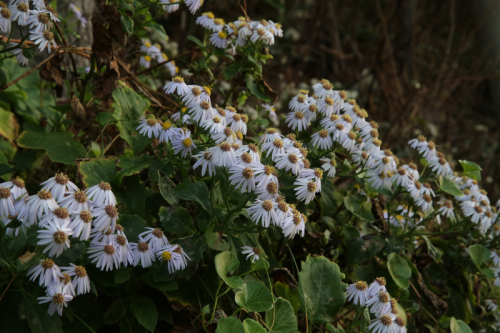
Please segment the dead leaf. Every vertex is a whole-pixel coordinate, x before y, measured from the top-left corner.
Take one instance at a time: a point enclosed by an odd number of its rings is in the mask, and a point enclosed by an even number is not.
[[[420,287],[423,291],[425,295],[432,303],[435,308],[437,313],[441,314],[442,313],[446,313],[448,310],[448,306],[446,302],[440,298],[434,293],[428,289],[424,282],[421,274],[419,272],[419,275],[417,281]]]
[[[66,71],[62,69],[63,54],[55,56],[42,67],[39,72],[40,78],[50,83],[54,83],[58,85],[58,86],[62,86],[65,78],[66,78]]]
[[[19,257],[18,258],[22,265],[30,261],[36,254],[35,252],[31,253],[32,252],[28,251],[27,252]]]

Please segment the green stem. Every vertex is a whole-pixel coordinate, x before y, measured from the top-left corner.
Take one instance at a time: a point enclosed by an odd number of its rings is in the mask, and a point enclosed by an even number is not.
[[[75,313],[74,312],[74,311],[69,308],[66,310],[69,311],[73,314],[71,315],[73,315],[86,327],[87,327],[90,332],[95,333],[95,331],[87,324]]]

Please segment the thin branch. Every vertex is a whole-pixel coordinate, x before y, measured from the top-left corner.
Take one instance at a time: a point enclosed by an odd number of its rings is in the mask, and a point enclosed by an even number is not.
[[[0,302],[1,301],[8,290],[16,277],[17,277],[18,273],[16,273],[13,277],[8,285],[2,294],[0,298]]]

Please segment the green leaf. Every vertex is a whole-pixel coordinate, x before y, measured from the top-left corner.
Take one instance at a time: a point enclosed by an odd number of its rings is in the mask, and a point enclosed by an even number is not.
[[[246,81],[247,87],[252,94],[258,98],[266,102],[271,102],[271,98],[268,97],[265,93],[262,85],[256,82],[255,81],[252,75],[248,74],[250,75],[247,75],[245,81]]]
[[[205,47],[204,43],[194,36],[190,35],[186,37],[188,38],[187,39],[193,42],[200,47],[200,48],[203,52],[204,53],[208,52],[207,51],[206,47]]]
[[[130,242],[136,242],[140,233],[144,232],[147,225],[145,221],[138,215],[120,214],[118,223],[121,224],[124,230],[126,236]]]
[[[475,264],[480,270],[481,268],[481,264],[485,263],[486,262],[490,259],[491,252],[485,247],[481,245],[477,244],[476,244],[469,247],[469,251],[471,258]]]
[[[427,245],[429,254],[438,264],[441,258],[441,252],[431,243],[427,237],[423,235],[422,237],[425,241]]]
[[[21,319],[27,320],[32,332],[35,333],[62,333],[62,323],[58,314],[51,316],[47,313],[47,306],[42,306],[38,304],[30,302],[27,298],[23,298],[19,305],[19,315]]]
[[[168,40],[168,37],[163,26],[159,24],[154,21],[150,21],[146,23],[146,26],[151,28],[152,29],[157,33],[158,33],[163,40]]]
[[[174,206],[178,205],[179,200],[175,193],[175,185],[171,179],[160,171],[158,169],[158,185],[160,192],[163,197],[170,205]]]
[[[293,309],[294,314],[298,314],[297,313],[300,307],[300,299],[296,288],[291,289],[288,284],[282,283],[281,281],[277,281],[274,285],[274,288],[277,296],[281,297],[286,300],[290,303]]]
[[[269,121],[267,119],[263,118],[260,118],[255,121],[255,125],[260,125],[265,127],[269,126]]]
[[[231,317],[225,318],[221,318],[218,323],[217,326],[216,333],[245,333],[245,331],[243,325],[240,320],[232,316]]]
[[[477,164],[469,161],[463,160],[459,160],[460,163],[465,173],[472,178],[477,180],[481,180],[481,174],[482,168]]]
[[[290,303],[286,300],[280,297],[276,301],[274,308],[266,312],[266,324],[270,332],[271,333],[281,333],[298,332],[298,325],[297,320],[294,314],[294,311]]]
[[[269,289],[259,282],[249,282],[242,285],[242,291],[236,293],[235,298],[236,303],[240,306],[245,308],[250,311],[255,312],[260,312],[270,310],[273,306],[273,297]]]
[[[451,333],[473,333],[473,332],[467,324],[461,320],[458,320],[454,318],[456,317],[452,317],[450,321],[450,325]]]
[[[159,212],[161,225],[162,225],[163,229],[170,233],[174,233],[178,234],[182,236],[188,233],[196,230],[192,219],[188,210],[182,207],[178,208],[173,211],[169,211],[166,207],[161,207]]]
[[[223,74],[226,80],[229,80],[233,78],[239,71],[241,67],[241,63],[237,62],[236,62],[234,63],[233,63],[223,69]]]
[[[388,257],[388,268],[391,275],[393,279],[400,288],[407,289],[409,286],[409,282],[408,280],[411,276],[411,270],[406,260],[399,255],[393,252]]]
[[[171,291],[178,290],[179,288],[177,281],[173,280],[174,281],[160,282],[156,282],[152,280],[145,282],[150,286],[161,291]]]
[[[17,125],[17,123],[15,120],[14,113],[7,111],[0,107],[0,137],[4,137],[5,138],[12,143],[15,138],[15,133]]]
[[[96,116],[95,120],[97,120],[98,121],[100,125],[105,125],[114,123],[116,120],[113,115],[112,113],[106,112],[101,112]]]
[[[158,314],[156,306],[154,302],[150,299],[146,297],[140,296],[131,301],[129,308],[132,312],[139,323],[151,332],[154,332],[155,328],[157,324]]]
[[[328,332],[333,333],[345,333],[344,329],[342,327],[338,322],[337,327],[336,329],[332,324],[328,323],[325,328],[326,328]]]
[[[22,53],[26,58],[31,59],[38,54],[36,51],[30,48],[23,48],[22,51]]]
[[[243,323],[244,331],[246,333],[267,333],[267,330],[260,325],[257,321],[247,318],[249,319],[245,319]]]
[[[227,277],[228,272],[236,270],[238,267],[240,262],[239,261],[234,253],[229,251],[225,251],[216,255],[214,260],[215,262],[216,270],[219,275],[225,282],[225,283],[233,288],[241,288],[243,284],[241,277],[237,276],[231,277]]]
[[[129,280],[131,275],[129,270],[127,268],[123,267],[114,271],[114,273],[115,283],[118,284],[123,283]]]
[[[124,14],[122,14],[120,19],[121,21],[122,27],[124,31],[132,35],[134,26],[134,21],[128,16]]]
[[[175,192],[178,198],[185,200],[193,201],[199,203],[206,211],[210,213],[212,212],[208,189],[204,182],[200,181],[195,183],[188,179],[180,184],[175,188]]]
[[[77,165],[79,173],[83,176],[82,180],[84,184],[87,188],[98,184],[102,181],[110,183],[113,179],[116,173],[116,158],[96,158],[86,161],[78,161]]]
[[[140,135],[136,129],[138,127],[140,118],[143,117],[150,104],[148,100],[144,98],[128,87],[119,88],[114,90],[112,96],[114,102],[112,105],[115,109],[113,114],[117,121],[117,126],[120,132],[120,135],[133,149],[136,156],[152,141],[143,135]]]
[[[299,274],[299,283],[298,292],[301,302],[301,308],[307,310],[308,318],[313,324],[326,323],[334,320],[336,314],[345,302],[345,292],[347,285],[341,281],[344,277],[337,264],[330,262],[326,257],[314,257],[308,256],[305,262],[302,262],[302,268]]]
[[[57,162],[69,165],[76,165],[76,160],[85,157],[86,151],[82,144],[73,140],[73,134],[68,132],[54,132],[50,133],[25,131],[18,137],[17,142],[18,146],[25,148],[38,149],[45,149],[52,162]]]
[[[145,168],[147,168],[153,159],[152,157],[145,154],[141,156],[131,156],[121,155],[118,162],[117,166],[122,169],[115,175],[114,179],[117,184],[121,184],[123,177],[137,174]]]
[[[111,325],[119,321],[125,314],[128,308],[128,302],[126,298],[123,298],[116,300],[112,303],[111,304],[106,311],[103,318],[103,324],[106,325]]]
[[[439,177],[440,189],[447,193],[448,193],[454,196],[459,196],[459,197],[463,195],[463,193],[453,181],[447,178],[440,176]]]

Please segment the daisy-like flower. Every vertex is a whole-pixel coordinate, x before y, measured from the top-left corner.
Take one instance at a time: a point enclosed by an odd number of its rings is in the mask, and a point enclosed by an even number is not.
[[[193,157],[198,158],[197,162],[193,165],[193,170],[197,168],[201,165],[202,169],[200,174],[204,177],[208,170],[208,175],[211,177],[216,174],[215,164],[213,163],[212,158],[213,160],[213,155],[209,148],[206,150],[198,154],[193,156]]]
[[[61,267],[62,271],[72,277],[74,276],[72,283],[76,291],[77,295],[85,294],[90,292],[90,281],[86,271],[85,267],[76,265],[70,262],[70,267]]]
[[[396,183],[397,186],[402,186],[400,187],[406,188],[412,181],[409,174],[408,174],[407,170],[400,166],[391,178],[392,181]]]
[[[353,300],[353,303],[356,305],[365,306],[366,303],[369,298],[368,293],[367,291],[368,287],[367,283],[363,281],[358,281],[354,283],[349,285],[346,290],[346,296],[349,301]]]
[[[301,201],[305,201],[306,205],[314,199],[317,188],[315,181],[313,180],[308,179],[304,178],[297,178],[293,185],[297,186],[294,191],[296,191],[297,199]]]
[[[40,221],[39,220],[39,225],[40,227],[44,227],[50,223],[61,225],[67,224],[69,225],[70,224],[69,213],[67,209],[63,207],[58,207],[53,210],[54,211],[49,211],[49,213],[44,215]]]
[[[292,238],[297,234],[300,234],[302,238],[303,236],[304,238],[305,228],[305,216],[301,214],[297,211],[295,211],[295,212],[284,220],[282,226],[285,237]]]
[[[260,136],[259,141],[265,144],[266,143],[273,142],[277,139],[283,140],[282,139],[285,137],[280,133],[279,133],[277,129],[273,128],[267,128],[265,132],[265,133]]]
[[[60,206],[67,208],[70,213],[79,213],[83,210],[89,210],[89,202],[87,196],[84,191],[76,190],[74,192],[60,200]]]
[[[213,154],[212,157],[213,162],[216,166],[229,167],[236,165],[236,158],[235,151],[229,143],[224,142],[216,146],[211,148],[210,151]]]
[[[259,164],[261,162],[254,162],[254,160],[251,154],[247,152],[243,152],[242,154],[240,149],[239,149],[235,152],[236,156],[236,161],[237,165],[239,165],[243,167],[252,167],[254,163],[255,164]]]
[[[123,232],[122,232],[117,235],[114,235],[114,245],[117,250],[119,254],[120,261],[121,261],[126,268],[128,264],[132,265],[134,261],[134,254],[131,248],[131,246]]]
[[[39,277],[40,277],[39,282],[39,286],[49,286],[52,282],[56,280],[60,273],[60,268],[55,264],[53,260],[49,259],[40,260],[40,261],[37,265],[33,265],[29,270],[27,274],[30,278],[30,281],[33,281]]]
[[[214,32],[211,36],[210,39],[211,44],[218,48],[225,49],[230,42],[232,41],[229,37],[228,39],[228,34],[226,31],[222,30],[218,32]]]
[[[74,5],[75,4],[70,4],[69,6],[70,10],[71,10],[74,12],[75,16],[80,23],[82,28],[85,28],[88,22],[86,18],[84,17],[79,8]]]
[[[211,29],[213,22],[215,18],[214,14],[211,12],[208,12],[204,13],[196,19],[196,24],[200,25],[205,28],[207,29]]]
[[[229,179],[232,185],[233,185],[237,188],[241,187],[241,192],[242,194],[245,190],[249,193],[255,190],[255,180],[254,173],[251,167],[247,166],[236,165],[231,167],[229,171],[231,175]],[[249,154],[245,153],[249,156]]]
[[[188,91],[183,97],[182,95],[182,100],[186,105],[190,105],[192,104],[201,102],[201,100],[200,96],[202,93],[202,87],[201,87],[197,85],[188,85]]]
[[[226,118],[227,126],[230,126],[231,130],[232,130],[235,132],[242,131],[245,126],[245,125],[242,119],[242,115],[237,113],[235,113],[227,117],[226,115]]]
[[[147,231],[143,232],[144,233],[139,234],[139,237],[143,239],[143,241],[148,243],[154,253],[157,253],[160,249],[161,248],[169,244],[167,238],[164,234],[162,230],[158,228],[154,228],[146,227]]]
[[[403,165],[402,168],[404,168],[407,172],[412,181],[418,181],[420,177],[417,166],[413,163],[409,163],[408,165]]]
[[[96,206],[109,205],[116,205],[116,199],[112,191],[112,187],[109,183],[101,181],[101,183],[88,188],[85,192],[92,205]]]
[[[11,181],[2,183],[0,183],[0,188],[8,188],[13,199],[14,200],[16,200],[22,196],[27,193],[25,186],[25,183],[23,179],[19,177],[17,177]]]
[[[92,227],[92,221],[93,217],[90,211],[86,210],[83,210],[78,213],[72,214],[72,221],[70,227],[74,232],[73,237],[81,237],[79,238],[82,242],[84,240],[88,240],[90,236]]]
[[[272,105],[267,104],[263,104],[262,107],[263,107],[265,111],[269,112],[269,118],[277,120],[278,118],[278,117],[276,113],[276,109],[274,104]]]
[[[30,15],[27,21],[27,25],[29,25],[30,31],[30,32],[41,33],[46,30],[50,30],[52,25],[50,18],[51,18],[50,14],[51,13],[45,10],[32,10],[31,12],[30,10]]]
[[[402,317],[397,317],[394,321],[396,329],[395,333],[405,333],[407,332],[405,324],[405,319]]]
[[[161,130],[162,130],[162,127],[158,122],[155,117],[151,115],[144,119],[142,119],[139,123],[141,124],[135,130],[139,130],[139,134],[146,135],[147,135],[150,140],[152,136],[158,138]]]
[[[94,242],[96,243],[91,243],[88,249],[88,253],[90,254],[89,259],[92,259],[91,263],[95,263],[97,268],[108,271],[109,270],[113,270],[113,266],[118,269],[120,266],[120,255],[117,248],[112,242],[107,244],[103,242]]]
[[[491,300],[489,299],[485,301],[488,311],[494,312],[497,311],[498,307],[498,301],[496,300]]]
[[[215,18],[211,23],[210,27],[208,29],[212,30],[214,32],[218,32],[222,31],[225,26],[225,22],[223,19],[219,18]]]
[[[433,141],[430,141],[426,142],[422,142],[418,147],[418,152],[424,157],[427,159],[428,159],[435,156],[436,154],[436,146],[434,142]]]
[[[311,144],[316,147],[323,150],[329,149],[331,148],[333,143],[332,139],[327,130],[320,130],[312,135],[311,138]]]
[[[417,180],[413,181],[415,182],[410,182],[407,186],[406,188],[407,190],[414,199],[416,199],[420,197],[423,192],[423,187],[421,183]]]
[[[118,219],[118,212],[117,208],[113,205],[107,205],[105,206],[101,206],[92,208],[92,213],[95,218],[93,225],[96,230],[103,231],[110,229],[114,233],[116,222]]]
[[[43,190],[49,191],[55,199],[56,201],[60,201],[63,199],[66,192],[73,192],[78,190],[77,186],[69,180],[68,176],[62,173],[58,173],[53,177],[40,184],[43,185],[42,191]]]
[[[175,139],[172,143],[172,147],[174,148],[174,153],[177,154],[181,151],[181,155],[184,159],[188,154],[191,155],[192,153],[192,149],[197,147],[196,146],[191,137],[190,138],[191,132],[188,130],[183,130]]]
[[[276,167],[279,169],[285,169],[285,171],[291,171],[294,175],[298,175],[300,170],[304,165],[304,164],[303,160],[293,153],[289,154],[286,153],[282,154],[277,154],[276,157]]]
[[[175,92],[176,90],[178,95],[182,96],[188,93],[188,88],[186,84],[181,76],[176,76],[173,80],[167,83],[163,88],[166,94],[171,94]]]
[[[296,130],[301,131],[307,128],[307,120],[305,116],[303,111],[296,111],[288,113],[288,114],[285,121],[292,130]]]
[[[368,289],[368,292],[369,298],[372,298],[377,295],[381,292],[386,292],[386,281],[384,277],[378,277],[380,278],[376,278],[370,285]]]
[[[427,194],[424,194],[415,200],[415,204],[423,210],[424,212],[432,208],[432,198],[431,196]]]
[[[443,198],[442,200],[437,203],[441,205],[441,206],[438,211],[441,215],[448,217],[446,218],[454,217],[453,206],[452,202]]]
[[[57,208],[58,206],[52,195],[49,191],[44,190],[40,190],[37,195],[31,196],[28,198],[26,204],[29,209],[29,212],[27,216],[23,216],[24,221],[26,226],[30,226],[37,223],[41,218],[45,214],[47,214],[51,211]]]
[[[177,11],[179,8],[179,0],[161,0],[160,3],[164,5],[163,8],[169,13],[171,13]]]
[[[163,142],[167,143],[172,142],[174,138],[178,133],[178,129],[174,126],[173,125],[171,121],[167,119],[167,120],[164,121],[159,133],[159,143]]]
[[[189,9],[192,15],[193,14],[203,5],[204,0],[185,0],[185,3],[186,5]]]
[[[473,202],[470,203],[472,204],[467,204],[462,206],[462,210],[465,217],[470,217],[472,222],[477,223],[479,223],[482,218],[484,214],[484,209],[479,205]]]
[[[436,156],[429,158],[429,168],[431,168],[433,172],[435,172],[437,176],[441,175],[444,177],[449,177],[453,175],[453,170],[449,164],[441,153],[436,153]]]
[[[344,136],[342,141],[340,142],[345,149],[350,152],[354,151],[356,142],[356,136],[355,132],[351,131]]]
[[[371,298],[366,302],[366,306],[370,308],[370,312],[375,314],[376,317],[381,317],[382,315],[387,313],[391,311],[391,306],[390,297],[388,293],[383,291],[380,291],[379,293]]]
[[[264,42],[268,45],[273,45],[274,43],[274,37],[273,33],[272,33],[263,27],[256,27],[258,28],[254,29],[253,33],[250,37],[250,40],[255,43],[259,40],[265,41]]]
[[[321,166],[324,171],[327,172],[327,177],[333,178],[334,176],[335,178],[336,171],[337,161],[336,163],[335,157],[330,158],[332,159],[322,158],[319,160],[324,163]]]
[[[20,26],[26,26],[30,13],[29,4],[24,2],[18,2],[17,6],[13,4],[8,7],[8,8],[11,12],[11,21],[13,22],[17,20],[17,21]]]
[[[12,13],[10,9],[6,7],[0,7],[0,30],[4,32],[6,34],[10,34],[12,27]]]
[[[40,297],[36,298],[40,301],[39,304],[47,303],[51,302],[48,309],[48,314],[53,315],[57,311],[60,317],[61,315],[62,317],[63,307],[67,307],[69,301],[70,301],[74,298],[63,288],[62,284],[57,287],[53,288],[47,288],[47,296]]]
[[[252,263],[259,260],[261,253],[260,249],[257,247],[244,246],[240,249],[242,249],[241,253],[247,256],[246,259],[251,259]]]
[[[252,161],[248,162],[245,161],[245,163],[255,162],[253,163],[260,163],[260,154],[259,150],[257,146],[253,144],[247,144],[249,145],[245,145],[241,146],[236,152],[237,156],[237,159],[239,155],[243,160],[242,156],[246,153],[250,155],[251,156],[251,160]],[[240,162],[240,160],[237,161]]]
[[[277,203],[273,201],[269,200],[265,200],[265,201],[257,199],[247,210],[248,213],[252,219],[254,223],[258,224],[260,222],[263,227],[268,228],[271,222],[275,222],[277,219],[274,209],[276,207]]]
[[[57,48],[57,45],[54,40],[54,36],[52,32],[49,30],[45,30],[42,32],[35,32],[30,34],[30,40],[32,40],[35,45],[38,45],[40,51],[44,51],[46,47],[47,48],[49,53],[51,52],[51,47],[55,49]]]
[[[212,139],[214,140],[216,144],[225,143],[231,144],[235,142],[236,138],[236,134],[228,127],[227,127],[222,131],[224,132],[219,133],[211,134]]]
[[[325,97],[320,99],[317,103],[318,111],[326,117],[328,118],[335,114],[338,114],[340,109],[335,106],[335,102],[333,98],[328,96]]]
[[[263,144],[262,148],[262,152],[266,152],[266,157],[268,157],[270,153],[271,155],[272,160],[275,160],[276,156],[280,154],[284,154],[285,153],[284,144],[282,140],[278,138],[276,139],[275,139],[271,142],[267,142]]]
[[[131,249],[133,253],[134,260],[133,262],[133,266],[137,266],[140,263],[143,268],[150,267],[155,260],[154,254],[152,249],[150,245],[146,242],[139,235],[139,243],[130,243]]]
[[[219,115],[215,115],[213,118],[205,120],[202,123],[202,127],[206,129],[211,133],[219,133],[223,132],[226,127],[225,118],[221,118]]]
[[[409,141],[408,142],[408,143],[411,148],[418,149],[427,142],[426,139],[426,137],[422,135],[419,135],[418,137]]]
[[[0,187],[0,217],[5,217],[14,216],[16,215],[15,211],[13,195],[10,189],[6,187]]]
[[[56,290],[54,289],[61,288],[66,293],[71,295],[72,297],[76,296],[76,292],[74,287],[72,283],[72,279],[70,275],[68,273],[62,272],[55,281],[48,286],[47,289]]]
[[[310,106],[307,102],[307,98],[308,98],[307,94],[304,94],[300,93],[292,98],[289,104],[289,108],[293,111],[304,111]]]
[[[499,266],[500,264],[500,252],[499,250],[495,251],[493,249],[491,252],[490,258],[494,259],[493,260],[493,263],[497,266]]]
[[[376,189],[390,188],[391,186],[390,177],[392,176],[385,173],[377,173],[373,171],[369,171],[368,174],[369,179],[368,181],[373,188]]]
[[[276,200],[277,204],[275,208],[276,219],[274,222],[275,225],[282,227],[285,219],[292,215],[289,205],[283,200],[285,199],[281,197],[277,197]]]
[[[190,260],[188,256],[184,253],[179,245],[167,245],[160,249],[157,255],[158,260],[165,261],[168,263],[168,270],[170,274],[171,274],[178,270],[183,270],[187,265],[187,260]]]
[[[49,222],[44,228],[38,231],[38,240],[37,245],[46,246],[43,251],[43,253],[50,252],[47,254],[51,257],[59,257],[62,253],[66,249],[70,248],[69,236],[73,234],[73,230],[69,226],[69,222],[62,224],[51,222]]]
[[[215,115],[215,113],[213,109],[208,101],[201,101],[198,103],[192,103],[189,105],[191,114],[193,120],[197,122],[201,122],[205,120],[212,119]]]
[[[399,331],[398,325],[395,323],[396,317],[396,315],[392,313],[386,313],[373,320],[372,321],[370,325],[369,324],[368,329],[370,329],[372,333],[395,333]]]

